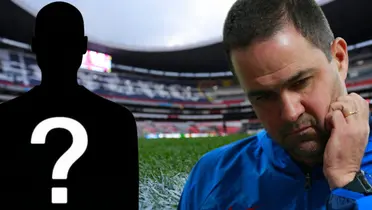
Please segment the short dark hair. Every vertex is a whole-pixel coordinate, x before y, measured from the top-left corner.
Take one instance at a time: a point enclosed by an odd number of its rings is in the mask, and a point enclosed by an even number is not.
[[[305,38],[312,44],[324,52],[330,62],[332,58],[330,46],[334,39],[334,35],[324,14],[320,6],[313,0],[237,0],[229,11],[225,21],[223,32],[223,44],[229,56],[231,50],[239,48],[247,47],[255,41],[260,40],[264,40],[270,38],[283,28],[287,24],[292,24],[299,32]]]

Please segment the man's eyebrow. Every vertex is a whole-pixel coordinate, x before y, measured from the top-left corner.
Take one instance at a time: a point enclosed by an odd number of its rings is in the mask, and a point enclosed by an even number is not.
[[[289,78],[281,82],[281,85],[287,85],[295,82],[310,74],[311,74],[316,71],[315,70],[314,68],[306,68],[308,69],[301,70],[297,72]]]
[[[255,97],[264,95],[271,92],[270,90],[254,90],[250,91],[247,91],[247,96],[250,97]]]
[[[301,70],[297,72],[289,78],[283,81],[279,84],[280,86],[285,85],[287,85],[293,83],[314,72],[315,72],[315,69],[311,68],[306,69],[302,70]],[[260,96],[271,92],[274,88],[271,87],[270,89],[262,90],[255,90],[247,91],[247,96],[250,97]]]

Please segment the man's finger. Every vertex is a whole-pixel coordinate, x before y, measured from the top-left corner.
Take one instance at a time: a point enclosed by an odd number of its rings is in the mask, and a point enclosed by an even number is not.
[[[347,123],[350,123],[350,120],[356,119],[358,113],[355,113],[355,111],[358,111],[356,105],[355,107],[355,103],[348,102],[342,101],[343,102],[339,101],[332,103],[330,106],[330,112],[338,110],[342,113],[344,118],[345,118]]]
[[[331,127],[328,129],[343,129],[344,127],[347,123],[345,118],[341,110],[334,110],[336,111],[331,111],[331,112],[328,117],[328,114],[327,116],[328,120],[327,125]]]

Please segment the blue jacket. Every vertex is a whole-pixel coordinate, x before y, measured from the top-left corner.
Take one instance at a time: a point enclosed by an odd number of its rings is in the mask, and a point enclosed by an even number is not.
[[[367,196],[342,189],[336,189],[331,192],[320,167],[314,169],[306,175],[300,169],[291,159],[285,151],[268,136],[267,132],[263,130],[256,135],[247,138],[213,150],[203,156],[193,168],[185,185],[181,197],[178,210],[327,210],[372,210],[372,196]],[[369,141],[362,164],[362,169],[368,173],[372,174],[372,137],[370,136]]]

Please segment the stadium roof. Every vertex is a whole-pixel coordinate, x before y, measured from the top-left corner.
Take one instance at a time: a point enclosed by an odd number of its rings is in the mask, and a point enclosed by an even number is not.
[[[220,0],[225,3],[211,4],[217,0],[196,0],[174,1],[158,0],[156,5],[150,5],[147,1],[147,7],[136,7],[133,2],[138,1],[120,1],[110,0],[103,1],[91,0],[89,1],[69,1],[79,8],[83,13],[87,27],[86,31],[91,41],[88,49],[113,55],[113,63],[143,68],[174,72],[223,72],[228,70],[227,61],[220,43],[223,17],[234,0]],[[350,45],[372,39],[372,25],[367,22],[372,19],[372,0],[360,0],[356,2],[351,0],[336,0],[322,6],[325,13],[336,36],[342,36]],[[47,0],[0,0],[0,36],[25,43],[30,43],[33,30],[34,16],[42,6],[53,1]],[[187,14],[196,16],[189,10],[195,10],[196,6],[203,9],[199,14],[211,11],[203,16],[198,16],[198,21],[186,16]],[[161,32],[161,20],[166,20],[170,28]],[[133,12],[135,8],[146,9],[147,14]],[[190,4],[176,5],[171,2],[190,2]],[[212,26],[205,27],[204,21],[208,21]],[[167,8],[173,7],[173,12],[169,13]],[[206,6],[214,5],[210,11]],[[169,36],[174,37],[169,39],[160,38]],[[124,5],[118,2],[131,2]],[[189,31],[195,26],[193,34]],[[17,5],[22,5],[26,10],[22,9]],[[132,39],[136,33],[138,39]],[[120,9],[115,11],[112,6]],[[89,10],[95,9],[94,14]],[[156,15],[164,15],[160,18]],[[115,24],[123,24],[121,27]],[[169,40],[175,40],[169,44]],[[163,6],[170,3],[168,7]],[[152,25],[145,25],[151,23]]]

